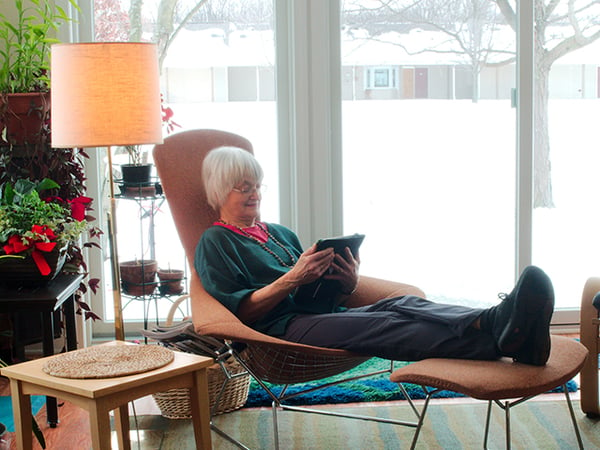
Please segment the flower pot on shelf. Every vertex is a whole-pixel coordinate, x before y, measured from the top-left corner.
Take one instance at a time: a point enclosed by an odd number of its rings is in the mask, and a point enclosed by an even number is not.
[[[149,184],[151,179],[152,164],[121,164],[122,176],[122,180],[124,185],[138,186],[140,185]]]
[[[0,131],[0,143],[16,145],[33,144],[40,141],[45,121],[48,119],[50,108],[50,92],[36,92],[32,93],[28,93],[0,94]]]
[[[162,295],[176,295],[182,293],[184,289],[183,285],[184,271],[177,269],[159,269],[157,273],[160,281],[159,290]]]
[[[42,275],[32,256],[28,254],[23,258],[4,257],[0,258],[0,282],[4,284],[17,285],[15,284],[40,285],[48,283],[58,275],[62,269],[66,259],[66,248],[60,249],[56,248],[49,252],[43,252],[42,256],[50,268],[50,273],[47,275]]]
[[[150,295],[155,291],[156,287],[155,280],[158,265],[156,260],[135,260],[120,263],[121,282],[123,291],[126,295],[139,296]]]

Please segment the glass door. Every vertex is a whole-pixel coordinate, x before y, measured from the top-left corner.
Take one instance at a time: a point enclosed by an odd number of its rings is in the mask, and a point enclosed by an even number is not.
[[[367,235],[361,251],[361,273],[417,284],[431,298],[442,301],[484,305],[497,302],[497,293],[512,288],[515,256],[515,110],[511,104],[511,93],[515,83],[515,34],[493,2],[410,2],[406,1],[362,2],[345,1],[342,13],[342,68],[344,191],[344,233],[361,232]]]

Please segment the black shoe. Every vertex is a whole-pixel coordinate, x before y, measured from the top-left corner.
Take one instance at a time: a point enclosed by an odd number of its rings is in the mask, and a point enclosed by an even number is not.
[[[554,301],[548,301],[542,311],[540,316],[531,331],[525,342],[519,350],[512,356],[514,360],[521,363],[539,366],[545,365],[550,355],[551,343],[549,328],[551,319],[553,312]]]
[[[517,354],[530,335],[549,303],[553,309],[554,295],[552,284],[547,275],[540,269],[534,266],[528,266],[523,271],[516,285],[511,293],[502,297],[503,302],[487,310],[481,316],[481,329],[488,330],[494,337],[501,354],[513,356]]]

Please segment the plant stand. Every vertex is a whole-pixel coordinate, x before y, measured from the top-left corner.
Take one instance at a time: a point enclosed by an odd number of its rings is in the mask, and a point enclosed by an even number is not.
[[[134,202],[139,212],[139,246],[139,254],[128,255],[127,259],[132,261],[121,262],[121,265],[129,263],[129,270],[137,259],[140,265],[132,270],[145,273],[144,278],[136,281],[126,279],[124,267],[121,268],[121,288],[124,301],[122,308],[124,310],[135,302],[143,302],[143,329],[148,330],[150,318],[153,314],[155,324],[159,325],[159,312],[158,301],[164,299],[173,303],[181,296],[186,294],[187,288],[187,278],[185,269],[179,271],[179,275],[171,279],[170,284],[175,283],[182,285],[180,289],[167,289],[158,277],[154,275],[157,271],[164,272],[168,263],[157,258],[156,249],[155,216],[165,202],[165,198],[158,180],[154,178],[148,183],[125,184],[120,180],[119,185],[121,193],[116,197],[121,201]],[[128,223],[124,224],[131,229],[133,224]],[[154,312],[150,312],[151,305],[154,304]],[[186,267],[184,257],[181,266]],[[126,257],[124,256],[120,258],[124,261]],[[123,248],[120,244],[119,248]]]

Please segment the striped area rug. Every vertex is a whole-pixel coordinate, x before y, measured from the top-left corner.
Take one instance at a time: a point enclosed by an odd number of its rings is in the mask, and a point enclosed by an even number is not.
[[[413,429],[399,426],[286,411],[279,414],[280,444],[282,449],[341,449],[395,450],[409,447],[412,440]],[[534,399],[511,409],[512,449],[574,449],[578,446],[566,403],[562,395],[545,395],[549,400]],[[486,403],[464,399],[460,402],[453,400],[441,400],[431,405],[417,445],[417,449],[482,449]],[[247,408],[216,417],[213,422],[221,429],[241,440],[244,444],[253,449],[273,449],[272,414],[269,408]],[[156,416],[143,416],[137,420],[147,439],[154,433],[157,442],[147,442],[149,449],[193,449],[193,431],[189,420],[171,420]],[[413,420],[414,416],[406,402],[384,402],[384,403],[320,407],[336,409],[358,414],[371,414],[398,419]],[[600,448],[600,422],[585,417],[575,400],[574,405],[585,448]],[[495,407],[492,417],[492,426],[489,445],[491,449],[505,449],[504,412]],[[213,432],[213,448],[227,450],[237,448]]]

